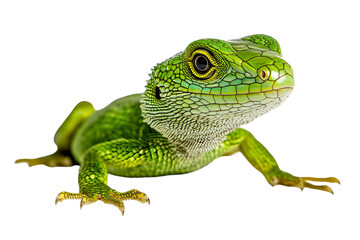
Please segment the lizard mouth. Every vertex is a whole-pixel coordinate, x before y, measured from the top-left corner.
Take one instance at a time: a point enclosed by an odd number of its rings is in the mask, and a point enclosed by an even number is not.
[[[248,92],[230,93],[223,92],[215,93],[197,92],[189,90],[187,91],[179,91],[174,92],[176,95],[176,92],[180,94],[189,94],[194,97],[203,99],[209,104],[240,104],[250,102],[256,102],[265,103],[269,101],[268,99],[281,99],[288,96],[292,92],[293,88],[292,86],[286,86],[284,87],[280,87],[278,88],[261,91]],[[198,101],[193,101],[196,102]]]
[[[248,114],[253,115],[262,115],[262,113],[269,111],[277,106],[282,102],[285,101],[292,91],[293,87],[289,86],[263,91],[253,92],[249,93],[227,94],[200,93],[188,91],[177,91],[180,96],[185,99],[183,104],[181,105],[186,112],[208,116],[223,113],[227,116],[233,115],[235,117]]]
[[[230,102],[231,97],[258,96],[259,99],[269,97],[273,97],[276,93],[277,97],[281,97],[286,94],[290,94],[294,86],[294,81],[292,75],[288,74],[286,74],[274,81],[269,80],[262,83],[241,84],[235,85],[231,85],[223,87],[212,87],[214,88],[207,87],[203,87],[191,85],[186,88],[182,87],[174,92],[187,93],[197,96],[203,95],[210,96],[228,98]]]
[[[183,91],[176,90],[178,91],[174,91],[174,93],[178,92],[179,93],[187,93],[199,95],[205,95],[222,96],[229,96],[246,95],[254,94],[265,93],[274,92],[284,90],[291,90],[294,88],[290,86],[287,87],[284,87],[273,89],[262,91],[247,92],[231,93],[211,93],[205,92],[189,91],[181,90]]]

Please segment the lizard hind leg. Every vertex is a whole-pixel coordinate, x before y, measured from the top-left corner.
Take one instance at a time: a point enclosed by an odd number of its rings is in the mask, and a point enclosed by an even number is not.
[[[42,157],[31,159],[18,159],[15,163],[28,163],[29,166],[39,165],[42,164],[50,167],[65,166],[71,166],[76,164],[70,152],[70,148],[72,139],[75,133],[85,120],[87,120],[94,111],[93,105],[88,102],[81,102],[75,106],[75,107],[57,131],[54,138],[54,141],[58,148],[56,152],[52,154]]]
[[[75,162],[74,161],[69,153],[62,151],[56,151],[55,153],[45,156],[37,158],[31,159],[19,159],[14,163],[27,163],[31,168],[31,166],[40,165],[45,165],[49,167],[57,167],[62,166],[64,167],[73,166]]]

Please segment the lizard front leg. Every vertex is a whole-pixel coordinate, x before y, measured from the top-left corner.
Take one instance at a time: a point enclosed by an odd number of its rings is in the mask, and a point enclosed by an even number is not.
[[[103,143],[96,145],[91,148],[84,154],[80,167],[78,180],[79,184],[80,192],[78,193],[60,192],[56,198],[55,204],[67,199],[81,199],[80,207],[100,200],[107,204],[111,204],[119,208],[123,215],[124,213],[124,200],[136,200],[142,203],[146,202],[150,204],[150,201],[146,194],[135,189],[125,192],[118,192],[109,187],[107,184],[108,165],[115,166],[125,169],[134,168],[142,163],[141,159],[130,155],[141,151],[141,146],[135,141],[121,139]]]
[[[243,129],[238,129],[233,133],[229,135],[226,142],[228,146],[232,146],[232,152],[234,152],[234,146],[236,146],[236,149],[240,151],[251,164],[253,166],[264,175],[269,184],[273,186],[277,185],[281,185],[297,187],[301,189],[306,188],[316,189],[333,193],[332,189],[326,185],[314,185],[308,182],[311,181],[318,182],[339,183],[341,182],[335,177],[324,178],[304,177],[296,177],[289,173],[282,171],[279,167],[275,159],[261,143],[255,139],[255,137],[249,132]]]

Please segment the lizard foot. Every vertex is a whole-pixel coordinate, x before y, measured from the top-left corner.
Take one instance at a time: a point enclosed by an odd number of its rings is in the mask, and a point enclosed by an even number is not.
[[[75,164],[74,163],[70,155],[70,154],[65,151],[56,151],[56,152],[50,155],[42,157],[31,159],[19,159],[14,162],[17,163],[27,163],[31,168],[31,166],[40,165],[45,165],[49,167],[58,167],[60,166],[65,167],[72,166]]]
[[[150,201],[146,194],[135,189],[125,192],[121,193],[114,190],[110,188],[107,185],[103,184],[99,187],[94,187],[86,192],[80,193],[76,193],[62,192],[58,194],[55,201],[55,206],[59,202],[68,199],[81,199],[80,208],[81,208],[85,205],[93,203],[99,200],[103,201],[105,203],[113,205],[117,207],[121,212],[123,216],[125,208],[123,202],[125,200],[136,200],[142,203],[146,203],[150,204]],[[94,193],[94,191],[98,192],[100,193]]]
[[[315,189],[325,191],[330,193],[333,194],[332,190],[329,186],[325,185],[314,185],[308,182],[308,181],[319,182],[336,183],[340,184],[340,182],[337,178],[333,177],[325,178],[303,177],[297,177],[290,174],[286,172],[284,172],[279,169],[276,169],[265,175],[268,181],[272,186],[279,185],[289,186],[296,187],[300,188],[302,190],[305,188]]]

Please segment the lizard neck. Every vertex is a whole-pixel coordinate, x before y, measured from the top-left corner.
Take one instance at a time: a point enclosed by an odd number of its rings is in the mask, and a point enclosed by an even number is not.
[[[204,120],[197,119],[197,121],[192,121],[188,119],[179,117],[176,121],[163,122],[153,121],[150,119],[144,119],[149,125],[160,133],[172,143],[179,157],[188,159],[191,158],[195,158],[218,147],[226,138],[227,134],[233,132],[242,125],[238,122],[228,122],[211,121],[203,119]]]
[[[197,157],[218,147],[225,139],[227,134],[228,134],[237,128],[233,126],[225,128],[219,128],[219,126],[211,125],[206,126],[198,124],[192,124],[194,125],[181,127],[174,129],[164,129],[158,128],[163,135],[165,137],[171,142],[176,149],[177,153],[183,157],[189,158],[193,158]]]

